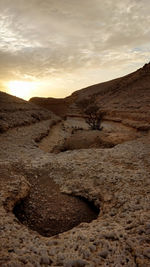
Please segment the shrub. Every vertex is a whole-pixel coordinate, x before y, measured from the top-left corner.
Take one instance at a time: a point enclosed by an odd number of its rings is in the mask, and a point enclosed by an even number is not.
[[[95,104],[91,103],[89,99],[84,99],[86,100],[83,100],[79,102],[78,101],[78,106],[82,109],[84,116],[86,122],[92,130],[102,130],[101,124],[104,114],[104,112],[100,111],[98,106]]]

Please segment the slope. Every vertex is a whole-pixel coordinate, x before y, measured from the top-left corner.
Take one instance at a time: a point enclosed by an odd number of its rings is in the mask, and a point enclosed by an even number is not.
[[[49,111],[38,106],[16,97],[5,93],[4,92],[0,92],[0,133],[2,133],[8,130],[8,129],[16,127],[25,125],[29,125],[33,123],[38,122],[42,120],[51,119],[55,117],[56,117],[53,113]]]

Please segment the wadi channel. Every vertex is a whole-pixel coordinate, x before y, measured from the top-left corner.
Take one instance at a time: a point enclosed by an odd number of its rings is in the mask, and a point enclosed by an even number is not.
[[[67,267],[86,266],[92,267],[103,266],[117,267],[121,266],[136,267],[150,267],[150,131],[149,111],[150,105],[150,94],[149,81],[150,67],[148,63],[141,69],[127,76],[102,84],[81,90],[64,100],[58,100],[62,103],[61,110],[65,104],[63,115],[54,113],[56,108],[54,100],[46,100],[48,104],[53,102],[53,106],[47,104],[46,110],[41,106],[45,100],[34,100],[28,102],[1,92],[0,97],[0,239],[0,266],[8,267],[19,266],[63,266]],[[78,111],[78,100],[85,97],[89,97],[105,111],[101,131],[91,130],[85,122],[85,118]]]

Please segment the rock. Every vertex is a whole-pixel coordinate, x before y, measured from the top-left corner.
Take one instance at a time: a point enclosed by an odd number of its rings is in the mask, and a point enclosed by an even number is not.
[[[146,247],[148,248],[144,248],[143,253],[143,255],[150,259],[150,247]]]
[[[40,260],[40,264],[51,265],[52,262],[48,255],[43,255]]]
[[[67,261],[64,265],[64,267],[83,267],[87,265],[87,262],[81,259],[77,259],[75,260],[71,260]]]
[[[91,252],[97,251],[96,250],[96,246],[94,245],[90,245],[89,248]]]
[[[103,258],[107,258],[108,254],[108,251],[106,250],[101,250],[103,251],[99,252],[99,256],[101,256]]]

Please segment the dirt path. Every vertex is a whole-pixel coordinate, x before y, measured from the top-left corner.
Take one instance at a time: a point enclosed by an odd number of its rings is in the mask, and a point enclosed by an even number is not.
[[[63,126],[63,124],[64,123],[60,122],[59,123],[53,126],[50,131],[49,135],[42,140],[39,145],[39,148],[45,151],[46,152],[53,152],[53,148],[61,144],[62,140],[64,140],[64,138],[68,135],[67,132]]]
[[[88,129],[88,125],[85,123],[84,119],[80,118],[73,118],[67,117],[69,118],[65,121],[60,122],[53,126],[50,130],[49,135],[42,139],[40,143],[39,144],[39,148],[46,152],[53,152],[57,150],[57,147],[59,147],[63,144],[65,140],[71,136],[73,128],[74,129],[79,128]]]

